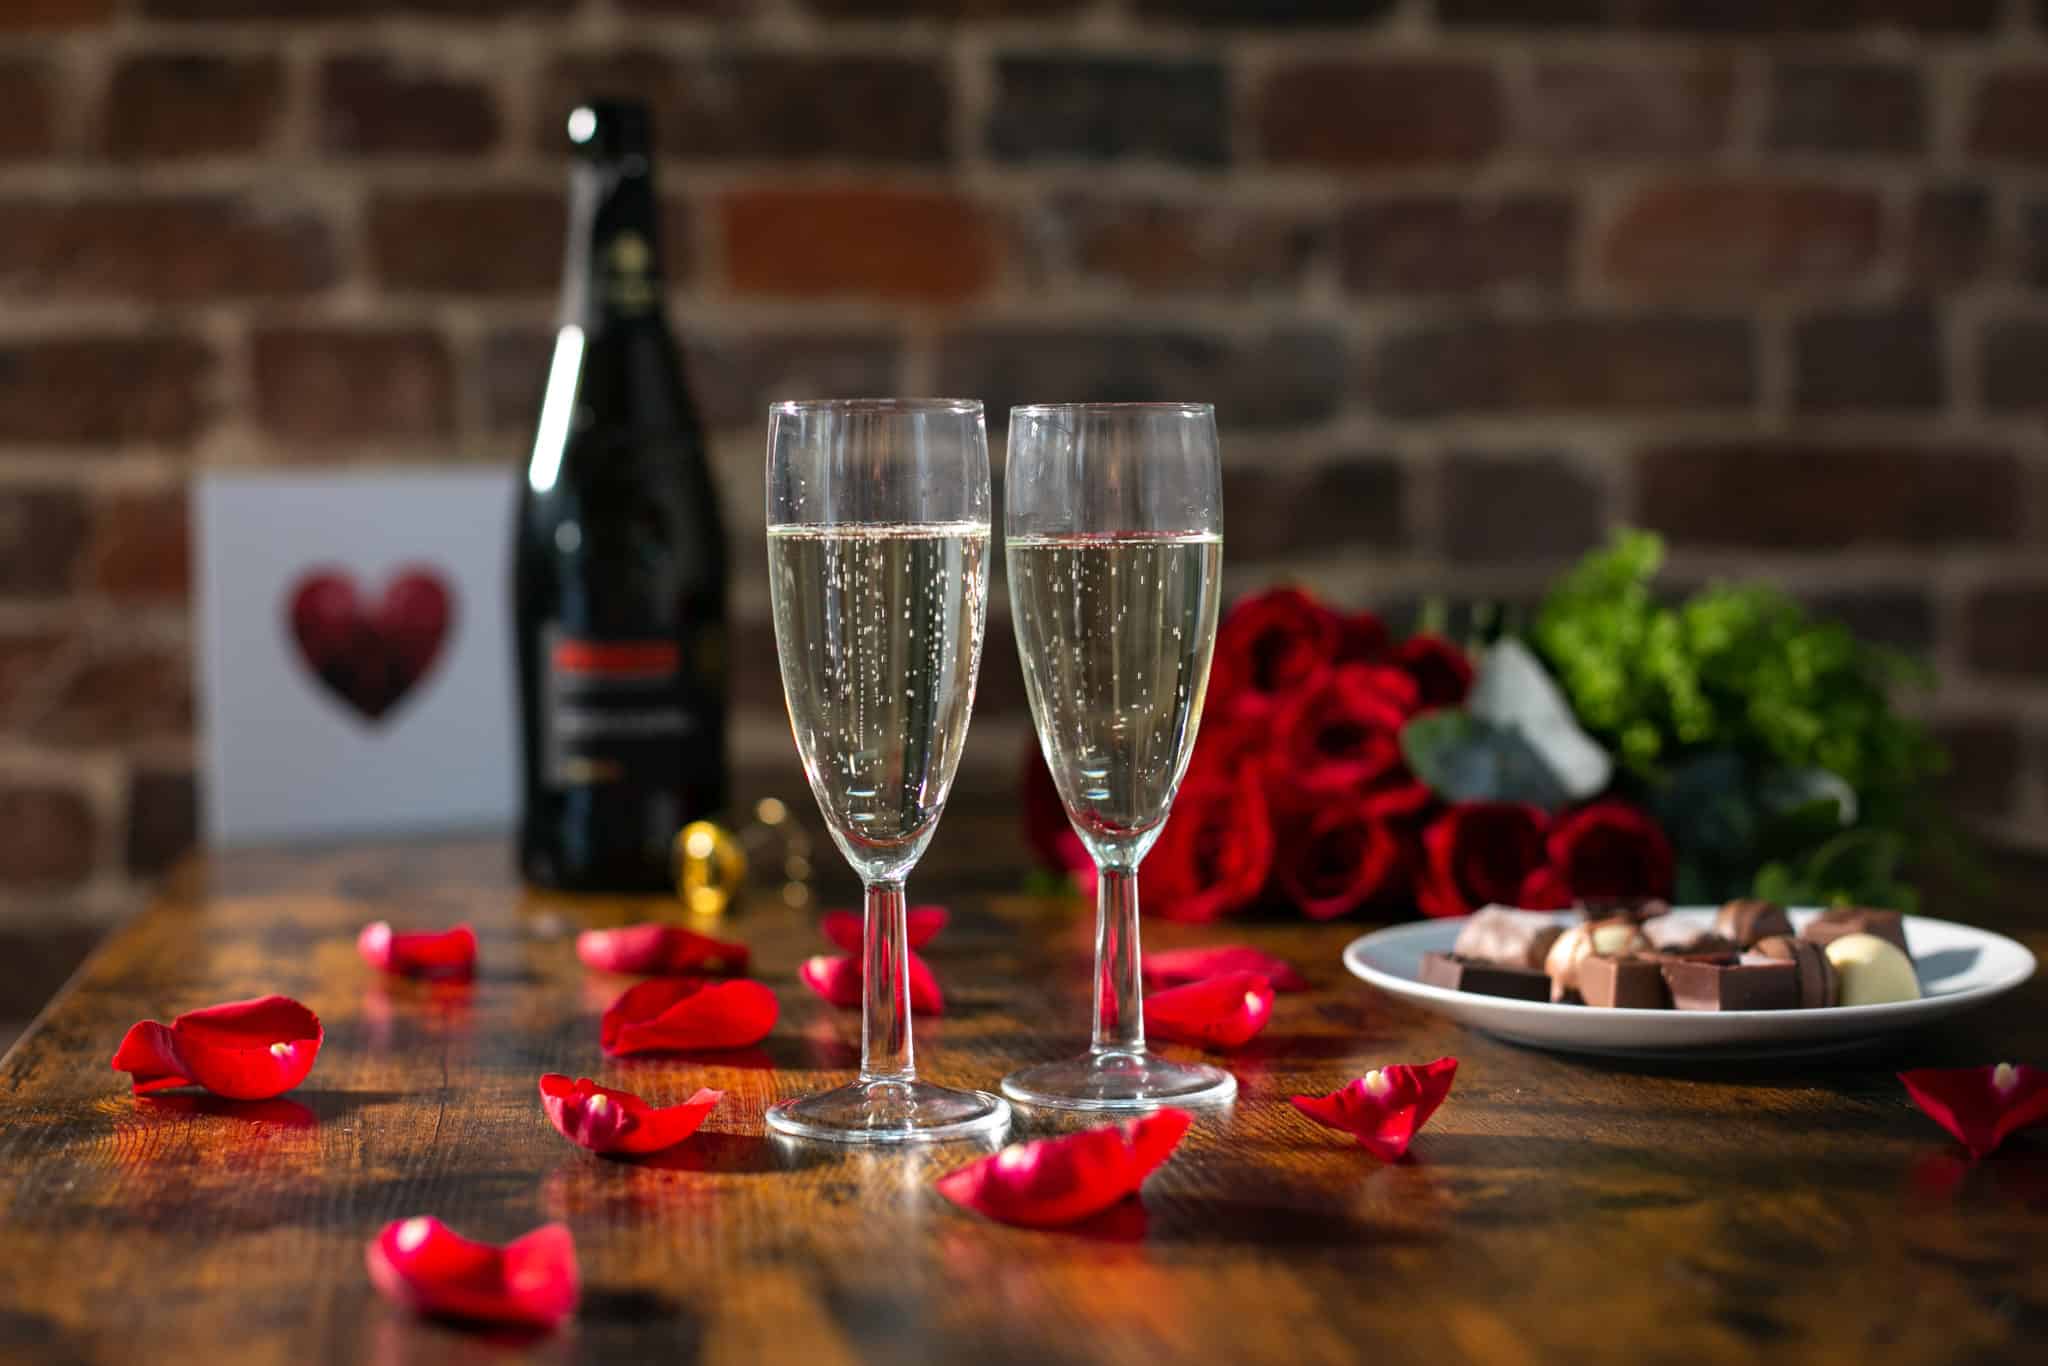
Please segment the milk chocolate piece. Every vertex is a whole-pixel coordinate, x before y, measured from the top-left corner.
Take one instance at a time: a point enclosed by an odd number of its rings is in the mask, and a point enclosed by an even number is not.
[[[1732,940],[1692,921],[1688,922],[1667,914],[1643,922],[1640,928],[1646,939],[1659,953],[1688,955],[1732,953],[1737,947]]]
[[[1665,960],[1661,969],[1676,1009],[1700,1011],[1741,1011],[1791,1009],[1799,1007],[1799,968],[1792,962],[1745,954],[1733,963],[1689,960]]]
[[[1626,956],[1645,952],[1651,947],[1634,922],[1623,916],[1576,925],[1565,931],[1550,948],[1543,967],[1553,981],[1549,999],[1558,1003],[1578,1001],[1581,997],[1577,974],[1579,964],[1590,955]]]
[[[1542,972],[1531,969],[1468,961],[1441,952],[1427,952],[1423,956],[1419,978],[1423,983],[1449,989],[1539,1002],[1548,998],[1551,980]]]
[[[1579,988],[1585,1004],[1590,1007],[1637,1009],[1669,1009],[1673,1001],[1664,980],[1662,963],[1656,959],[1594,956],[1584,959],[1579,966]]]
[[[1910,957],[1910,949],[1905,937],[1902,915],[1899,911],[1857,907],[1835,907],[1824,911],[1809,921],[1800,933],[1801,937],[1823,947],[1848,934],[1867,933],[1888,941]]]
[[[1761,939],[1773,935],[1788,935],[1793,932],[1789,919],[1782,908],[1768,901],[1747,899],[1732,901],[1722,907],[1716,918],[1713,931],[1731,940],[1740,948],[1749,948]]]
[[[1452,956],[1470,961],[1540,970],[1551,946],[1563,932],[1563,927],[1554,923],[1548,914],[1489,906],[1471,916],[1461,930],[1452,950]]]
[[[1798,968],[1799,1003],[1802,1008],[1830,1007],[1839,1003],[1840,978],[1822,946],[1808,940],[1779,935],[1760,940],[1754,949],[1757,954],[1773,959],[1792,962]]]

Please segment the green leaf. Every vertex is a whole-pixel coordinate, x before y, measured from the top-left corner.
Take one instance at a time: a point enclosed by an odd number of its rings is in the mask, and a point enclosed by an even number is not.
[[[1562,692],[1537,658],[1518,640],[1506,637],[1490,648],[1482,660],[1465,709],[1475,720],[1517,735],[1536,755],[1558,788],[1571,800],[1585,800],[1606,789],[1613,776],[1613,759],[1579,727]]]
[[[1409,721],[1401,730],[1401,747],[1410,769],[1440,797],[1453,802],[1484,801],[1530,802],[1550,810],[1567,804],[1571,796],[1520,732],[1485,722],[1465,712],[1446,709],[1424,714]]]

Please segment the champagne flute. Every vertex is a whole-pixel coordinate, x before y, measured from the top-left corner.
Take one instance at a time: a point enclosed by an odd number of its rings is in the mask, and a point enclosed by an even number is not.
[[[852,1084],[771,1107],[766,1123],[786,1135],[856,1142],[934,1141],[998,1133],[1010,1122],[1010,1107],[997,1096],[934,1086],[916,1077],[911,1030],[905,879],[925,850],[943,811],[968,727],[985,627],[990,526],[990,479],[982,404],[949,400],[850,400],[780,403],[771,407],[767,475],[770,594],[785,696],[802,764],[832,838],[865,885],[864,998],[860,1071]]]
[[[1071,822],[1099,866],[1093,1038],[1087,1054],[1014,1072],[1001,1085],[1012,1101],[1082,1111],[1228,1102],[1237,1089],[1234,1077],[1216,1067],[1180,1064],[1148,1053],[1144,1033],[1137,882],[1139,864],[1162,830],[1190,757],[1205,696],[1217,622],[1222,551],[1220,470],[1213,409],[1206,404],[1073,404],[1013,408],[1006,465],[1006,561],[1012,612],[1031,710],[1043,753]]]

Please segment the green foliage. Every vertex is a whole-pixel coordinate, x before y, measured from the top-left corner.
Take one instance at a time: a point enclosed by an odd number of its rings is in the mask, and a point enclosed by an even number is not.
[[[1628,779],[1656,809],[1681,850],[1681,894],[1733,895],[1753,873],[1755,894],[1782,901],[1910,905],[1914,891],[1899,881],[1898,868],[1940,826],[1924,808],[1925,783],[1942,769],[1945,757],[1923,727],[1892,709],[1895,689],[1925,681],[1925,671],[1901,654],[1863,642],[1841,624],[1817,619],[1774,587],[1714,585],[1676,602],[1660,601],[1652,586],[1664,552],[1657,536],[1631,531],[1588,558],[1556,586],[1538,610],[1531,635],[1587,731],[1613,748]]]

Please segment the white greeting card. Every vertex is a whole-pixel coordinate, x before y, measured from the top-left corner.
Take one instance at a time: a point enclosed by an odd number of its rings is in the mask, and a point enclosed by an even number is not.
[[[208,838],[219,844],[502,827],[515,813],[517,760],[508,574],[515,474],[508,470],[204,473],[193,488],[193,523],[200,565],[195,589],[206,772],[202,783]]]

